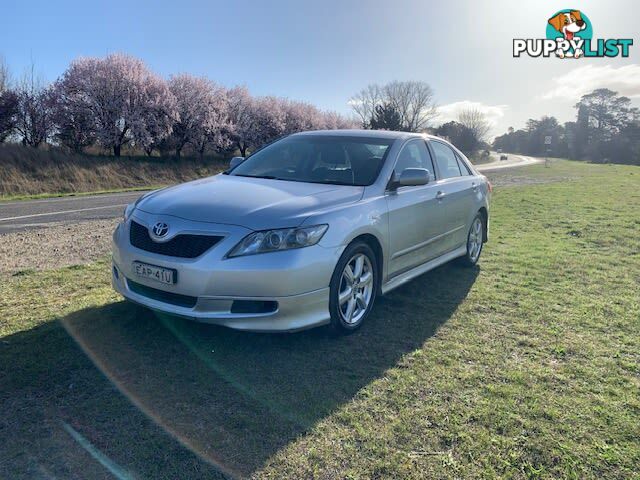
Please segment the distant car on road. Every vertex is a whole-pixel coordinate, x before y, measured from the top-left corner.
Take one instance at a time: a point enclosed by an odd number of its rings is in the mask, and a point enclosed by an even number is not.
[[[158,311],[244,330],[263,331],[292,331],[325,324],[344,334],[358,329],[370,313],[377,295],[383,294],[454,258],[469,266],[476,265],[488,235],[490,185],[461,152],[446,141],[426,135],[386,131],[336,130],[295,133],[264,147],[247,158],[235,157],[228,172],[146,194],[125,209],[123,222],[118,225],[113,236],[113,285],[125,298]]]
[[[501,154],[500,156],[500,160],[502,161],[504,160],[508,160],[508,156],[505,154]]]

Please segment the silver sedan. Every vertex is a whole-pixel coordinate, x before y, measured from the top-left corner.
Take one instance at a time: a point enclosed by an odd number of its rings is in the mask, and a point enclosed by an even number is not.
[[[263,331],[292,331],[327,324],[336,332],[349,333],[360,327],[370,313],[377,297],[454,258],[468,266],[476,265],[488,236],[490,184],[458,149],[442,139],[419,134],[383,131],[336,130],[295,133],[264,147],[246,158],[235,157],[229,170],[222,174],[151,192],[126,208],[124,218],[114,231],[112,284],[126,299],[158,311],[244,330]]]

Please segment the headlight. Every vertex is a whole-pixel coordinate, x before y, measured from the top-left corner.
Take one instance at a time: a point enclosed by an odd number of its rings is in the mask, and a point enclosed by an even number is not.
[[[247,236],[240,242],[228,253],[227,257],[234,257],[268,252],[285,250],[305,247],[314,245],[318,243],[328,228],[328,224],[315,226],[272,230],[255,232]]]
[[[126,206],[123,213],[123,221],[126,222],[134,211],[139,203],[145,198],[151,194],[156,192],[160,190],[157,190],[153,191],[147,192],[142,195],[134,202]]]
[[[135,209],[136,205],[137,202],[129,204],[125,208],[123,214],[123,221],[126,222],[129,218]]]

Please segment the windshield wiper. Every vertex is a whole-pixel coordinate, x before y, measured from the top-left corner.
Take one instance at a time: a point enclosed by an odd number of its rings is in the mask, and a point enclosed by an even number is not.
[[[347,182],[336,180],[311,180],[308,182],[312,183],[323,184],[336,185],[357,186],[361,186],[351,182]]]
[[[239,174],[235,174],[232,176],[237,176],[251,178],[271,179],[274,179],[279,180],[281,179],[277,177],[272,175],[255,175]]]

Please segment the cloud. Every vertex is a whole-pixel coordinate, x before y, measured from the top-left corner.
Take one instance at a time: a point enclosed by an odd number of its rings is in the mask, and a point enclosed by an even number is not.
[[[437,108],[438,116],[435,120],[435,124],[442,124],[454,120],[456,120],[460,112],[469,109],[476,109],[485,114],[485,116],[491,127],[495,127],[500,120],[505,114],[505,110],[509,107],[506,105],[487,105],[483,103],[466,100],[456,102],[440,106]]]
[[[578,100],[584,95],[598,88],[608,88],[622,95],[634,98],[640,97],[640,65],[632,64],[616,68],[608,66],[598,66],[588,65],[577,68],[561,76],[553,78],[554,88],[542,95],[541,99],[563,98],[573,100]]]

